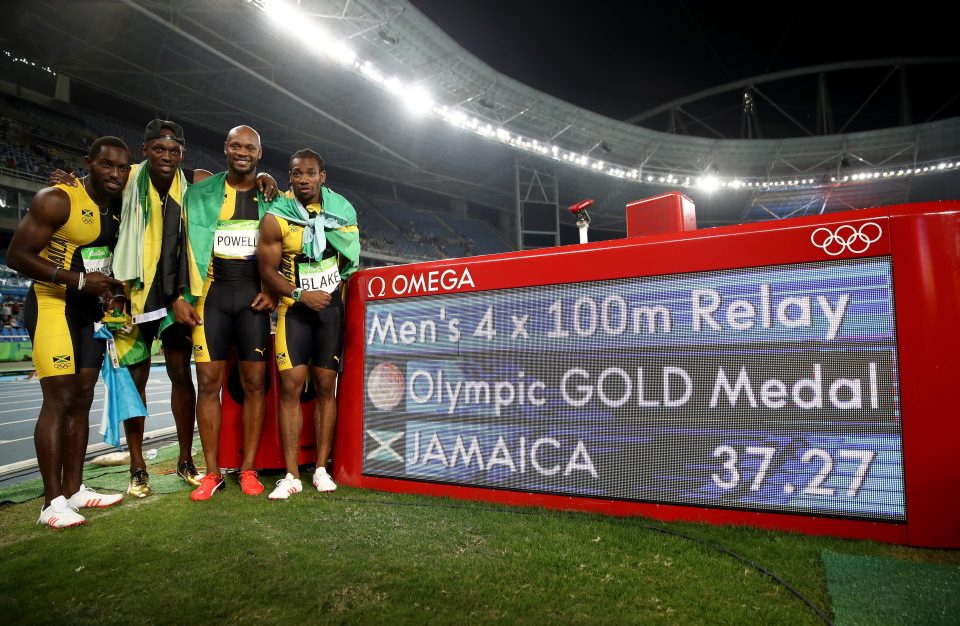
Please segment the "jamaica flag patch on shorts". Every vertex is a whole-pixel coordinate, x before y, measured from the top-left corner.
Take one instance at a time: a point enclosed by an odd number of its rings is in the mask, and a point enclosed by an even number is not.
[[[71,355],[54,355],[53,358],[53,364],[56,369],[69,369],[71,365]]]
[[[277,358],[278,363],[282,365],[286,363],[287,359],[286,353],[284,352],[278,352],[276,356]]]
[[[86,208],[81,208],[81,218],[84,223],[89,224],[93,223],[94,219],[94,214],[92,209]]]
[[[202,357],[204,353],[203,345],[201,344],[197,344],[193,346],[194,357]]]

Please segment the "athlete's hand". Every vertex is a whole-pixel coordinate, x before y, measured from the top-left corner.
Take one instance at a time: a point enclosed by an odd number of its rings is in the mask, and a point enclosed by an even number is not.
[[[183,299],[178,298],[172,305],[175,321],[186,326],[192,327],[200,325],[203,323],[195,308],[190,303]]]
[[[253,310],[259,312],[272,311],[277,308],[278,299],[274,294],[264,291],[259,292],[250,305]]]
[[[265,200],[272,201],[276,196],[278,192],[278,186],[276,180],[269,174],[265,172],[262,172],[257,175],[256,180],[257,187],[263,195]]]
[[[127,299],[124,294],[114,294],[110,301],[106,303],[110,311],[117,310],[125,310],[126,301]]]
[[[68,172],[58,169],[50,174],[48,182],[51,187],[58,184],[64,184],[70,186],[77,186],[77,180],[76,176],[72,170]]]
[[[299,303],[300,302],[308,307],[312,310],[319,311],[329,305],[332,299],[331,295],[325,291],[321,290],[315,290],[311,291],[302,291]]]
[[[98,295],[101,299],[107,302],[111,301],[118,295],[123,293],[123,283],[115,279],[100,272],[88,272],[84,274],[85,282],[82,291],[86,293]]]

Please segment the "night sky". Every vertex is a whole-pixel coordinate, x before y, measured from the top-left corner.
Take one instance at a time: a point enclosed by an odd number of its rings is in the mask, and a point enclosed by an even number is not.
[[[618,119],[626,119],[655,106],[701,90],[759,74],[840,61],[894,57],[958,56],[960,45],[955,22],[945,18],[935,4],[900,4],[893,10],[883,10],[878,3],[808,2],[776,3],[685,1],[643,1],[546,2],[526,0],[413,0],[413,4],[467,50],[497,70],[528,85],[582,107]],[[960,114],[958,64],[907,68],[914,123]],[[887,68],[830,74],[828,80],[837,131],[891,70]],[[814,123],[817,80],[812,76],[797,81],[761,85],[761,90],[801,123]],[[847,127],[845,132],[897,125],[899,75],[892,75],[864,110]],[[740,116],[737,96],[731,95],[686,107],[709,124],[735,133]],[[761,108],[761,122],[765,122],[771,135],[799,132],[769,109]],[[666,115],[644,125],[665,127]],[[692,134],[711,135],[701,127]]]

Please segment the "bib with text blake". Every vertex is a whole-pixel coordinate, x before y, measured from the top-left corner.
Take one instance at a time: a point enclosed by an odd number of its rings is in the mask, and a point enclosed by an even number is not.
[[[300,288],[306,291],[324,291],[331,293],[340,285],[341,279],[336,255],[318,262],[304,263],[298,263],[299,284]]]
[[[228,259],[255,259],[256,251],[259,235],[259,224],[257,220],[219,220],[215,234],[213,250],[216,257]]]
[[[80,250],[85,273],[99,272],[112,277],[112,265],[113,255],[111,250],[107,247],[87,247]]]

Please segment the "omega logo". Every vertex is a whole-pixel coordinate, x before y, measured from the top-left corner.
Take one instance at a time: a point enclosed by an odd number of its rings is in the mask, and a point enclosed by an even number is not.
[[[397,274],[389,283],[381,276],[373,276],[367,284],[367,298],[373,298],[383,297],[387,295],[400,296],[408,293],[448,291],[459,289],[465,286],[476,287],[468,268],[464,268],[461,274],[456,269],[435,270],[408,275],[404,274]]]

